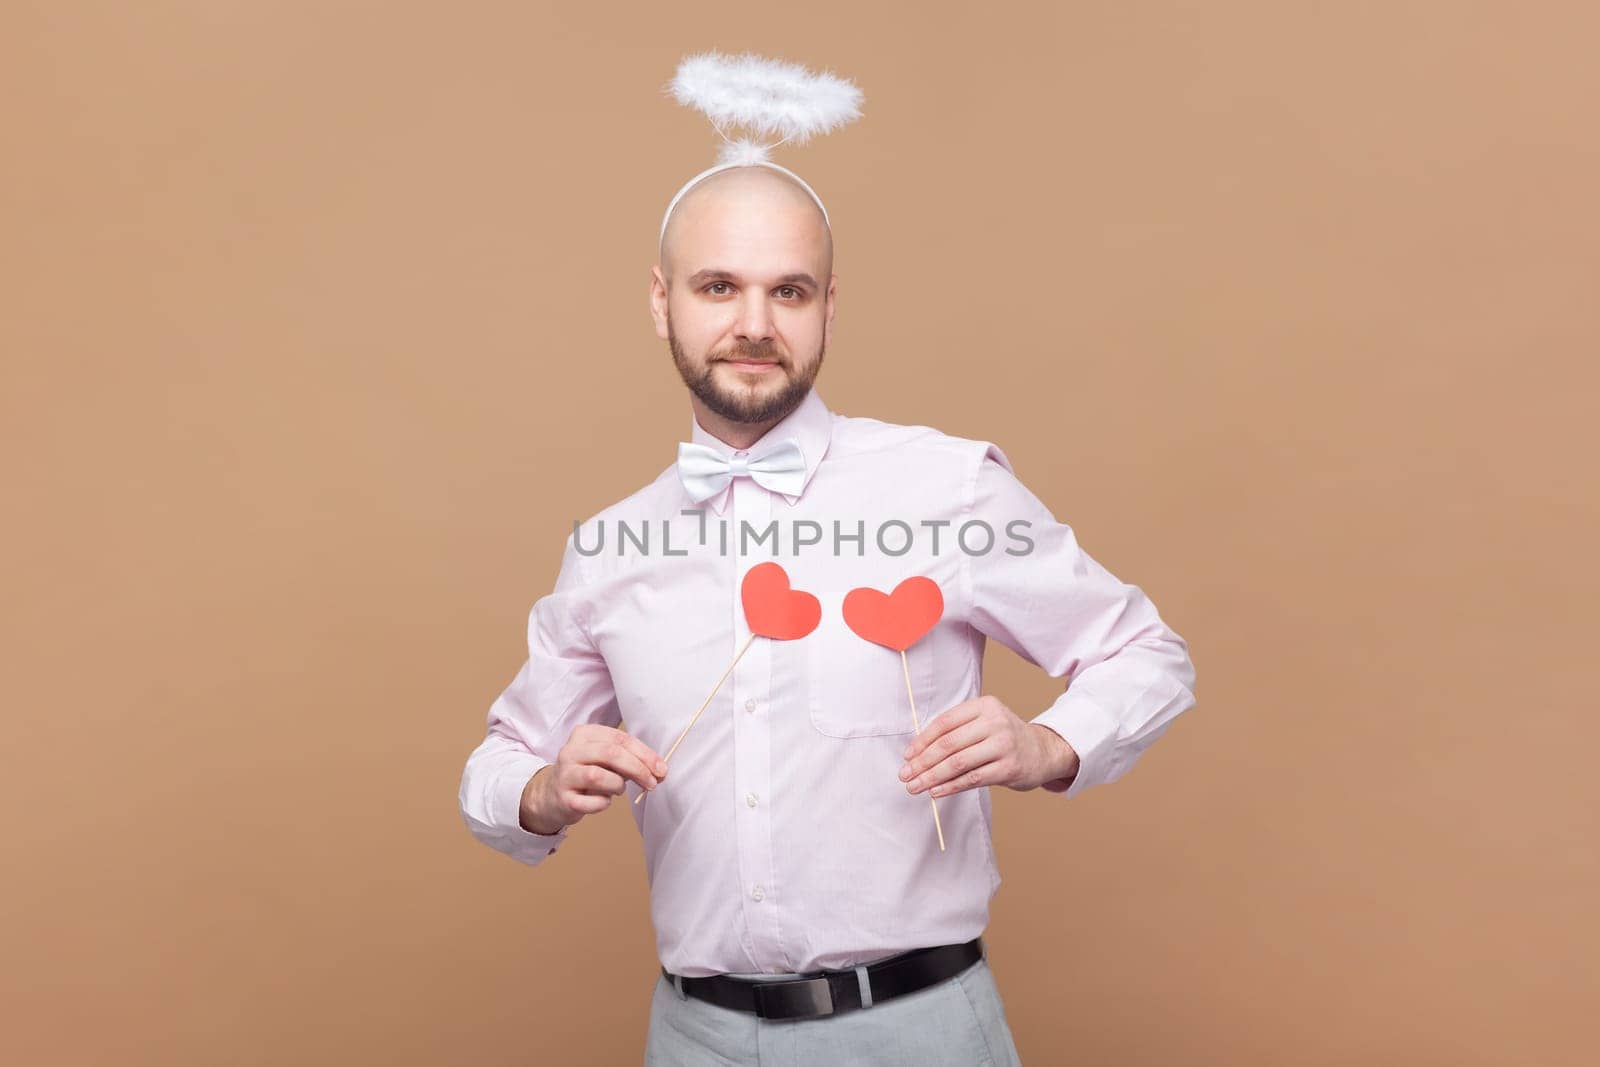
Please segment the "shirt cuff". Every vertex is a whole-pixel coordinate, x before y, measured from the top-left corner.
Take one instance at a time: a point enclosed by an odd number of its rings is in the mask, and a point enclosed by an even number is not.
[[[1118,728],[1118,722],[1085,695],[1069,688],[1055,703],[1030,721],[1049,728],[1063,738],[1079,756],[1079,765],[1076,775],[1066,789],[1044,787],[1049,791],[1071,798],[1091,786],[1105,782],[1110,771]]]
[[[569,827],[563,827],[555,834],[546,835],[529,832],[520,824],[520,809],[522,794],[532,776],[550,763],[537,755],[529,754],[502,770],[500,778],[493,790],[492,812],[495,822],[515,845],[518,853],[525,857],[540,857],[553,853],[566,838]]]

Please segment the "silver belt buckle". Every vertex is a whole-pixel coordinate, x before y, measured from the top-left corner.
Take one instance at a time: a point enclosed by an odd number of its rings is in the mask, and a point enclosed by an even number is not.
[[[763,1016],[777,1018],[813,1015],[830,1015],[835,1013],[831,986],[826,976],[798,981],[781,983],[761,982],[756,986],[756,1000]],[[791,1000],[800,1002],[802,1011],[785,1011],[780,1014],[769,1014],[768,1006],[787,1006]],[[813,1009],[808,1013],[805,1008]]]

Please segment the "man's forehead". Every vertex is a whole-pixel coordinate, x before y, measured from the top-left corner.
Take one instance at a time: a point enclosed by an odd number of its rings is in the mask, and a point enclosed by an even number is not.
[[[681,242],[670,251],[679,277],[695,288],[721,279],[740,286],[749,285],[774,286],[784,284],[805,284],[815,288],[826,284],[829,267],[828,248],[809,233],[772,231],[761,240],[744,240],[724,233],[725,240],[718,237],[720,227],[703,228],[690,225],[677,239]]]

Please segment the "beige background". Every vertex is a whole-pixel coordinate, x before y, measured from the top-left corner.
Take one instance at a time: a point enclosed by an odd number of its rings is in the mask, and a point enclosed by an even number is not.
[[[645,311],[659,213],[678,184],[715,158],[710,126],[658,92],[686,51],[752,48],[854,77],[866,93],[862,121],[779,158],[813,181],[834,214],[840,281],[837,335],[819,384],[834,409],[996,440],[1093,556],[1152,596],[1195,655],[1199,704],[1123,780],[1075,799],[996,791],[1001,887],[989,932],[993,964],[1027,1064],[1593,1063],[1597,938],[1594,627],[1600,158],[1593,51],[1600,23],[1593,4],[1076,4],[890,17],[887,5],[543,7],[512,3],[10,3],[0,8],[6,702],[0,1059],[23,1064],[637,1063],[656,966],[637,833],[620,807],[584,822],[559,856],[532,872],[472,841],[455,807],[459,775],[492,700],[519,666],[527,609],[551,585],[569,524],[638,488],[668,464],[688,429],[688,401]],[[992,644],[987,689],[1031,715],[1060,685]]]

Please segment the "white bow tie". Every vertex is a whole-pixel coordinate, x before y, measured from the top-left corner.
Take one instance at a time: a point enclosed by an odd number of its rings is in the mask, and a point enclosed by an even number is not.
[[[697,502],[710,498],[726,487],[735,476],[746,475],[767,489],[790,496],[800,495],[805,479],[805,460],[798,441],[792,437],[782,439],[757,454],[727,457],[715,449],[698,443],[679,442],[677,467],[680,479],[691,498]]]

